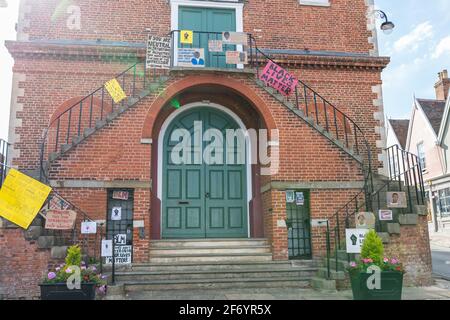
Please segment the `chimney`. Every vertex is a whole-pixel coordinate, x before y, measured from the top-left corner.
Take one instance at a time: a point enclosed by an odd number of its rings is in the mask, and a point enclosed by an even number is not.
[[[448,77],[448,72],[447,70],[443,70],[443,71],[438,73],[439,79],[437,83],[435,85],[436,95],[436,99],[439,100],[446,100],[448,96],[450,89],[450,80]]]

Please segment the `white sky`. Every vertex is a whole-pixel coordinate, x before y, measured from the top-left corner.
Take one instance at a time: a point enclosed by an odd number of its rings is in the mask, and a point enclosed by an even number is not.
[[[10,103],[11,90],[12,72],[13,60],[9,53],[4,45],[4,40],[15,40],[16,38],[15,26],[18,16],[18,12],[19,0],[7,0],[8,6],[7,8],[0,8],[0,138],[7,139],[8,137],[8,127]]]

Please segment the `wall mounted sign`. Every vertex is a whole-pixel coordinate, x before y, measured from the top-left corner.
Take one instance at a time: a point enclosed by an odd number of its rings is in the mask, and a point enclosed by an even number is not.
[[[126,245],[126,238],[127,238],[126,234],[118,234],[114,235],[114,244],[117,245]]]
[[[113,193],[112,198],[116,200],[124,200],[124,201],[128,200],[129,196],[129,192],[127,191],[113,191]]]
[[[193,44],[193,31],[189,30],[181,30],[180,35],[180,42],[183,44]]]
[[[108,257],[112,256],[112,240],[102,240],[101,246],[102,244],[101,251],[101,256],[104,257]]]
[[[114,247],[115,264],[131,264],[132,250],[132,246],[130,245],[120,245]],[[112,258],[111,253],[106,259],[106,264],[112,264]]]
[[[178,48],[178,64],[176,65],[183,67],[205,67],[205,60],[204,49],[202,48]]]
[[[170,65],[171,38],[167,37],[161,37],[149,35],[147,45],[147,51],[146,64],[147,68],[169,69]]]
[[[208,43],[208,48],[209,52],[223,52],[223,44],[222,40],[209,40]]]
[[[387,192],[387,204],[388,208],[407,208],[406,193],[404,192]]]
[[[127,97],[121,86],[117,80],[118,79],[113,79],[109,81],[104,85],[104,86],[112,98],[115,103],[119,103],[120,102]]]
[[[248,64],[248,59],[247,54],[246,52],[234,51],[226,51],[226,63],[229,64]]]
[[[247,33],[239,32],[229,32],[227,31],[222,33],[222,40],[224,44],[239,45],[246,45],[248,42],[248,37]]]
[[[286,193],[286,202],[289,203],[294,203],[295,201],[295,192],[292,190],[288,190],[284,193]]]
[[[374,214],[370,212],[360,212],[355,215],[355,220],[356,228],[363,229],[367,228],[368,229],[374,229],[376,220]]]
[[[48,186],[14,169],[10,169],[0,191],[0,216],[27,230],[29,226],[41,209],[52,189]]]
[[[83,221],[81,224],[81,234],[96,234],[97,232],[97,223],[94,221]]]
[[[393,219],[393,211],[391,210],[379,210],[379,220],[382,221],[392,221]]]
[[[45,229],[58,230],[69,230],[73,229],[77,215],[76,211],[70,210],[55,210],[51,209],[53,210],[48,210],[46,214]]]
[[[270,60],[260,75],[260,80],[264,82],[268,86],[272,87],[282,94],[288,96],[294,92],[296,87],[298,83],[297,79],[287,71],[278,65],[271,61]]]
[[[366,235],[369,231],[368,229],[346,229],[346,252],[349,253],[357,253],[357,254],[361,253],[361,248]]]
[[[117,221],[122,219],[121,214],[122,216],[122,208],[120,207],[113,207],[111,213],[111,220],[116,221]]]
[[[303,206],[304,204],[304,193],[302,192],[296,192],[295,195],[295,201],[297,206]]]

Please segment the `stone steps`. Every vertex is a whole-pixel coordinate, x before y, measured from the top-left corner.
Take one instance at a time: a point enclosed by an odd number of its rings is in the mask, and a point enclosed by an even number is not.
[[[211,262],[215,261],[219,262],[236,261],[272,261],[272,253],[228,253],[226,254],[193,254],[183,255],[177,254],[169,255],[171,254],[155,255],[151,256],[149,260],[150,262],[159,263],[172,263],[174,264],[182,262]]]
[[[150,257],[159,256],[187,256],[192,255],[196,256],[203,255],[216,254],[220,254],[224,255],[242,253],[242,254],[271,253],[270,245],[265,245],[259,246],[240,246],[218,247],[184,247],[180,248],[174,247],[164,247],[154,248],[150,249]]]
[[[202,248],[213,247],[246,246],[252,246],[250,245],[260,246],[269,245],[267,239],[208,239],[206,242],[205,239],[190,239],[184,240],[153,240],[149,243],[151,248],[162,248],[172,247],[176,248],[189,247],[197,247]]]

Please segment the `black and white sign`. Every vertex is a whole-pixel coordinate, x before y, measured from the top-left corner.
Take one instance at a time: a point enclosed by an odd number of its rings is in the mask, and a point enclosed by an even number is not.
[[[297,206],[303,206],[304,204],[304,193],[302,192],[296,192],[295,195],[295,201]]]
[[[131,264],[132,249],[132,245],[119,245],[121,246],[116,246],[114,247],[115,257],[115,264]],[[106,258],[106,264],[112,264],[112,257],[111,255],[107,257]]]
[[[289,203],[294,203],[295,201],[295,192],[292,190],[287,190],[286,193],[286,202]]]
[[[346,229],[346,249],[347,253],[361,253],[361,248],[366,235],[369,231],[369,229]]]
[[[147,68],[169,69],[170,65],[170,61],[171,39],[168,37],[161,37],[149,35],[147,46],[147,55],[146,62]]]
[[[120,207],[113,207],[111,213],[111,220],[116,221],[117,221],[121,220],[122,210],[122,208]]]
[[[112,240],[102,240],[101,255],[103,257],[110,257],[112,254]]]
[[[126,241],[127,235],[125,234],[118,234],[114,236],[114,241],[115,245],[126,245]]]

